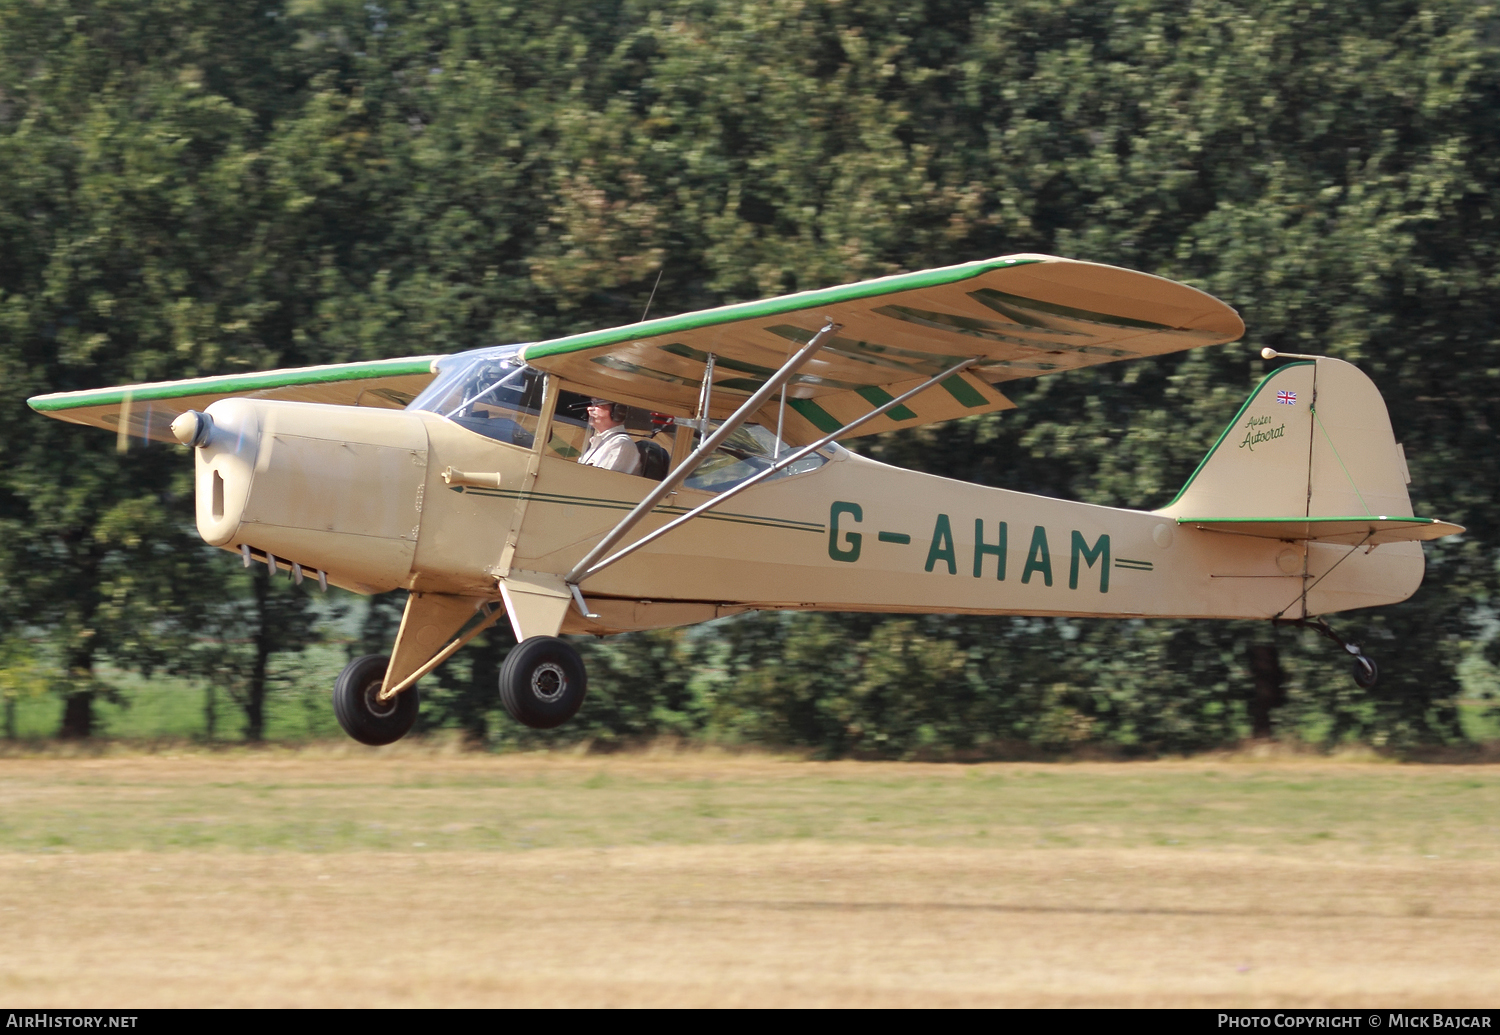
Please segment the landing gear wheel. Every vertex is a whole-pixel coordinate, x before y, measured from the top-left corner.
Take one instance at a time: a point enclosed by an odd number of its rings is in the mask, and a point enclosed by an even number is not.
[[[402,738],[413,726],[419,711],[419,702],[416,687],[407,688],[393,699],[381,702],[377,699],[389,662],[386,656],[368,655],[354,659],[342,670],[335,683],[333,694],[334,713],[341,727],[354,739],[364,744],[375,746],[390,744]]]
[[[1378,681],[1379,671],[1375,661],[1364,654],[1358,645],[1346,641],[1332,630],[1324,618],[1318,617],[1312,620],[1305,618],[1284,620],[1279,618],[1272,621],[1273,626],[1288,625],[1295,627],[1312,629],[1331,640],[1353,657],[1353,676],[1357,685],[1364,689],[1372,688]]]
[[[569,643],[557,637],[538,636],[525,639],[506,656],[499,675],[500,696],[504,708],[513,719],[532,728],[547,729],[556,727],[572,718],[580,708],[587,690],[585,667],[579,654]]]

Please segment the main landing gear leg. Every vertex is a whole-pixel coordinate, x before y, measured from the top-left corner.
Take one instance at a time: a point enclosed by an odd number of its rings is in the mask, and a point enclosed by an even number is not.
[[[419,698],[415,683],[502,616],[505,612],[487,600],[426,592],[410,593],[391,656],[369,655],[351,661],[336,680],[333,698],[335,715],[344,731],[361,743],[378,746],[396,742],[413,728],[419,709]],[[442,649],[433,650],[446,630],[453,630]]]
[[[1324,619],[1320,617],[1312,620],[1304,619],[1273,619],[1273,625],[1277,626],[1288,625],[1301,628],[1310,628],[1325,636],[1353,656],[1353,676],[1356,684],[1365,689],[1375,686],[1379,675],[1378,667],[1374,660],[1365,655],[1358,645],[1347,642],[1335,633]]]

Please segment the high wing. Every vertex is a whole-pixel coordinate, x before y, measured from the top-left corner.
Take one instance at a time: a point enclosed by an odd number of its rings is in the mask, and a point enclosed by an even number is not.
[[[710,354],[714,357],[709,415],[723,419],[765,383],[790,354],[830,321],[841,325],[825,346],[787,385],[784,414],[785,439],[800,444],[829,433],[967,358],[978,362],[913,401],[861,426],[849,437],[916,426],[1015,406],[995,387],[1009,380],[1234,341],[1243,334],[1244,326],[1234,309],[1196,289],[1154,276],[1110,266],[1042,255],[1022,254],[889,277],[681,315],[531,344],[523,349],[524,360],[589,393],[677,415],[695,414]],[[766,405],[755,419],[774,426],[780,400]]]
[[[366,362],[315,366],[50,394],[31,398],[28,402],[33,409],[62,420],[104,428],[134,440],[177,441],[170,433],[170,423],[180,414],[191,409],[202,410],[218,399],[244,396],[269,399],[403,409],[434,377],[432,366],[438,355]]]
[[[916,399],[864,424],[849,437],[916,426],[1015,406],[997,387],[1005,381],[1232,341],[1244,334],[1236,311],[1203,292],[1162,278],[1109,266],[1042,255],[1014,255],[734,305],[530,344],[520,353],[529,365],[554,373],[579,390],[679,416],[695,414],[709,357],[714,356],[709,415],[723,419],[754,392],[829,320],[841,326],[824,347],[787,385],[785,410],[770,402],[755,418],[767,425],[783,420],[785,439],[798,444],[829,434],[967,358],[977,362]],[[403,408],[431,382],[436,355],[190,379],[43,395],[28,400],[33,409],[57,418],[117,432],[123,438],[174,441],[168,428],[177,415],[234,396],[392,408]]]

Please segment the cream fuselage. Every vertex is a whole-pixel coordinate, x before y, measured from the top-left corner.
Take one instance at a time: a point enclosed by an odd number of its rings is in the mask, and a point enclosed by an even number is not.
[[[1304,585],[1310,614],[1396,602],[1410,595],[1422,579],[1423,561],[1419,543],[1393,543],[1351,559],[1349,547],[1252,538],[1186,527],[1165,515],[1089,505],[964,483],[892,467],[843,452],[814,471],[763,483],[596,575],[583,586],[597,619],[569,613],[564,632],[603,632],[686,624],[752,608],[1132,617],[1300,618]],[[500,583],[517,572],[566,573],[654,484],[478,435],[434,413],[239,399],[212,405],[213,435],[197,453],[197,521],[208,543],[237,551],[242,545],[327,572],[331,582],[365,594],[395,589],[498,600]],[[712,496],[682,488],[630,535],[633,539]],[[444,472],[492,474],[499,487],[451,483]]]

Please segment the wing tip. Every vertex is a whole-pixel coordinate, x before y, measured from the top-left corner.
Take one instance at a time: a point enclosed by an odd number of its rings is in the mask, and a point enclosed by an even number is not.
[[[1175,299],[1171,304],[1197,310],[1192,316],[1182,322],[1177,329],[1212,334],[1216,340],[1213,344],[1229,344],[1242,338],[1247,330],[1242,318],[1232,306],[1205,290],[1169,277],[1123,266],[1083,259],[1037,253],[1018,253],[1000,258],[1031,264],[1084,268],[1125,275],[1138,283],[1152,283],[1173,293],[1184,292],[1183,299],[1193,299],[1199,305],[1190,307]]]

